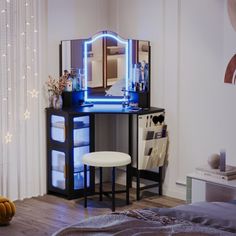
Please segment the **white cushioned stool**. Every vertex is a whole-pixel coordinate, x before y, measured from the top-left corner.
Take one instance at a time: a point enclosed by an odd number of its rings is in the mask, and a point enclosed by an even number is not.
[[[112,167],[112,192],[111,190],[112,196],[112,211],[115,211],[115,193],[127,192],[126,193],[126,203],[128,206],[129,202],[129,176],[131,159],[130,155],[126,154],[127,153],[108,151],[100,151],[98,152],[93,152],[85,154],[82,159],[82,163],[84,164],[84,206],[86,209],[87,205],[87,165],[93,167],[99,167],[100,171],[100,178],[99,191],[100,201],[102,201],[102,199],[103,193],[109,193],[107,192],[103,192],[102,186],[102,168],[105,167]],[[121,166],[126,166],[126,190],[115,191],[115,167],[119,167]]]

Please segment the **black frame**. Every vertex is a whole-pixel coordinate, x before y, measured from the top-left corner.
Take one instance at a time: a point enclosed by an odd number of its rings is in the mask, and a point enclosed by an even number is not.
[[[137,188],[136,193],[137,200],[140,200],[140,192],[144,189],[152,188],[158,186],[159,190],[159,195],[162,195],[162,189],[163,175],[164,167],[159,167],[159,173],[148,170],[139,170],[138,167],[138,119],[139,115],[141,115],[164,112],[164,109],[151,107],[150,109],[143,109],[142,111],[138,111],[130,113],[122,111],[112,112],[108,110],[106,111],[93,111],[91,108],[91,112],[87,109],[81,108],[77,108],[61,110],[56,110],[52,108],[46,108],[47,122],[46,121],[47,145],[47,174],[48,172],[47,181],[47,188],[49,193],[60,195],[71,199],[84,196],[84,189],[75,190],[73,189],[74,181],[73,175],[74,171],[73,164],[73,117],[90,116],[90,152],[95,151],[95,142],[94,137],[95,131],[94,127],[95,125],[95,121],[94,116],[97,114],[121,114],[128,115],[129,129],[128,135],[129,143],[129,149],[128,151],[131,158],[134,156],[133,149],[134,144],[136,143],[137,150],[137,154],[136,161],[137,159],[136,168],[132,167],[128,174],[127,186],[131,187],[133,177],[136,177],[137,184]],[[65,152],[66,158],[67,169],[66,174],[66,189],[64,190],[58,189],[52,186],[51,171],[51,149]],[[66,139],[64,143],[59,142],[51,139],[51,115],[56,115],[65,117],[66,131]],[[90,166],[90,186],[89,191],[91,195],[95,193],[95,168]],[[155,183],[144,187],[140,187],[140,178],[154,181]],[[137,129],[136,133],[136,137],[133,137],[134,130],[132,129]],[[133,124],[136,118],[136,123],[134,126]]]
[[[95,193],[95,192],[92,194],[99,194],[99,200],[102,201],[103,199],[103,195],[107,195],[111,193],[112,197],[112,212],[115,212],[115,194],[118,193],[126,193],[126,205],[129,205],[130,201],[129,200],[129,188],[130,188],[129,184],[130,172],[131,164],[127,164],[129,165],[126,165],[126,186],[125,190],[115,190],[115,183],[116,167],[110,167],[112,170],[112,191],[103,191],[103,168],[105,167],[99,167],[100,176],[99,177],[99,193]],[[87,208],[87,198],[88,194],[87,187],[87,166],[88,165],[84,164],[84,177],[85,175],[84,182],[84,207]]]

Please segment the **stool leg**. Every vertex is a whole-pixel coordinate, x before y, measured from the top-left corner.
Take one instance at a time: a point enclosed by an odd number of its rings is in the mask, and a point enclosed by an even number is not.
[[[114,213],[115,209],[115,167],[113,167],[112,172],[112,210]]]
[[[87,208],[87,165],[84,165],[84,207]]]
[[[137,170],[136,174],[137,172],[137,177],[136,181],[137,185],[136,190],[136,197],[139,202],[140,198],[140,172],[137,168],[136,172]]]
[[[130,180],[129,182],[130,174],[130,169],[131,165],[127,165],[126,168],[126,204],[129,205],[129,185],[130,183],[129,184]]]
[[[162,193],[162,176],[163,172],[162,174],[163,170],[163,167],[159,167],[159,194],[161,197]]]
[[[100,171],[100,183],[99,188],[100,186],[99,195],[99,200],[102,201],[103,199],[103,185],[102,187],[103,182],[102,169],[102,167],[99,167]]]

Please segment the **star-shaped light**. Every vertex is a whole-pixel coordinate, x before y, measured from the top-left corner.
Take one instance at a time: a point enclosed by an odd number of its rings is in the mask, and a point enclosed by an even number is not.
[[[28,91],[31,95],[32,98],[37,98],[38,97],[38,93],[40,93],[35,89],[31,90],[33,91]]]
[[[11,143],[12,141],[12,134],[8,132],[7,133],[5,137],[5,142],[7,143]]]
[[[24,118],[25,120],[30,119],[30,113],[27,108],[26,111],[24,113]]]

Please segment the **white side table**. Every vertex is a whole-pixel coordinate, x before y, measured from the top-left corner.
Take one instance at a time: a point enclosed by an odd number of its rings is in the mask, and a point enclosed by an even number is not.
[[[218,201],[222,201],[224,202],[236,199],[236,180],[230,180],[218,179],[213,177],[205,176],[201,174],[196,173],[192,173],[192,174],[187,175],[187,180],[186,199],[187,203],[191,203],[203,201],[209,201],[207,202]]]

